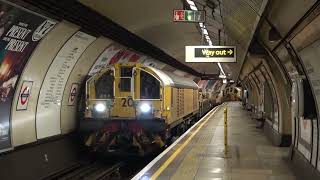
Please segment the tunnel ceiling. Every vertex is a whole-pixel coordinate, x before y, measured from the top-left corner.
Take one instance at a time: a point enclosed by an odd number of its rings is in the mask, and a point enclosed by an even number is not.
[[[79,0],[79,2],[107,17],[132,32],[158,47],[174,58],[201,73],[211,73],[215,74],[220,71],[216,63],[185,63],[185,46],[190,45],[201,45],[201,36],[199,27],[197,23],[172,23],[172,15],[174,9],[184,9],[183,1],[175,0],[163,0],[159,1],[141,0],[137,0],[133,1],[129,0],[111,0],[107,1],[103,0]],[[220,45],[236,45],[238,54],[237,63],[223,63],[224,72],[230,73],[233,80],[237,78],[253,34],[266,3],[266,0],[220,0],[220,4],[218,0],[194,0],[198,10],[206,10],[206,21],[205,25],[208,31],[210,37],[214,45],[219,45],[219,29],[221,29]]]

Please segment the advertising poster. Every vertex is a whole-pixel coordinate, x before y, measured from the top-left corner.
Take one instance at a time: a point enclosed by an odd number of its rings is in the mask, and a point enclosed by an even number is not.
[[[146,58],[143,62],[143,64],[149,66],[159,69],[162,69],[167,65],[163,63],[154,59],[150,58]]]
[[[146,56],[141,55],[134,52],[130,50],[126,49],[120,45],[116,44],[112,44],[112,45],[106,48],[104,52],[100,55],[92,67],[89,72],[89,76],[91,76],[107,66],[116,63],[137,62],[139,62],[143,60]]]
[[[311,123],[313,122],[309,119],[300,119],[300,135],[301,139],[303,139],[309,146],[311,143],[311,138],[312,134],[310,133],[312,133],[311,128],[312,128]]]
[[[36,15],[26,11],[18,7],[13,6],[1,1],[0,2],[0,151],[11,147],[10,126],[10,116],[11,106],[17,83],[18,80],[29,57],[40,41],[54,26],[55,22]]]
[[[134,62],[141,62],[145,57],[145,56],[138,54],[130,50],[126,49],[123,49],[119,51],[110,59],[109,64],[109,65],[117,63],[121,63]]]
[[[29,100],[29,96],[30,96],[33,83],[32,81],[23,81],[20,91],[18,99],[17,106],[16,110],[18,111],[23,110],[27,110]]]
[[[222,84],[221,80],[216,80],[214,83],[213,87],[212,87],[214,92],[219,92],[221,89]]]
[[[37,138],[40,139],[60,134],[61,133],[60,122],[60,116],[61,104],[64,90],[69,76],[73,68],[83,53],[86,49],[96,38],[80,31],[78,31],[67,41],[58,53],[54,59],[49,69],[41,87],[39,98],[37,106],[36,120],[36,124]]]
[[[110,60],[124,48],[117,44],[112,44],[103,51],[98,58],[88,73],[90,77],[91,76],[96,73],[98,72],[109,64]]]
[[[201,88],[203,88],[203,85],[206,80],[201,80],[198,82],[198,86]]]
[[[214,84],[214,81],[213,80],[209,80],[207,84],[206,89],[210,89],[211,90]]]
[[[202,84],[204,89],[208,89],[206,88],[209,82],[209,80],[205,80],[203,84]]]
[[[193,79],[193,81],[196,77],[192,75],[187,73],[184,77],[191,79]]]
[[[142,60],[140,59],[146,58],[146,57],[135,52],[127,49],[122,51],[122,55],[118,61],[118,63],[136,62],[138,62]]]
[[[184,77],[188,74],[187,73],[179,70],[175,70],[173,73],[176,75]]]

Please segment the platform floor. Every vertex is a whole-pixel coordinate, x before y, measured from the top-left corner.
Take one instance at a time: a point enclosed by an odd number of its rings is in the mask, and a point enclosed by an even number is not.
[[[257,129],[255,120],[251,120],[249,112],[243,110],[239,102],[230,102],[210,113],[200,122],[184,137],[175,145],[169,150],[161,154],[138,174],[134,179],[141,179],[145,180],[150,179],[168,180],[166,179],[183,180],[195,179],[200,180],[278,180],[292,180],[296,179],[292,171],[289,166],[288,159],[289,148],[277,147],[273,146],[263,133],[263,129]],[[229,150],[227,155],[225,155],[224,146],[224,107],[228,107],[228,130]]]

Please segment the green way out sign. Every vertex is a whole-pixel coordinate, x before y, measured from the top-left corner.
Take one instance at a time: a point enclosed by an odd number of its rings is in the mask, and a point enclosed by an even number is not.
[[[234,46],[186,46],[185,51],[186,58],[186,62],[236,62],[236,47]]]

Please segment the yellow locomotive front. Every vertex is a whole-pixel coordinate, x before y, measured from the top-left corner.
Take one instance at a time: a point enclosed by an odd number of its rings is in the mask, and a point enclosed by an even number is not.
[[[130,153],[143,155],[165,145],[165,143],[173,134],[177,134],[183,131],[195,121],[199,115],[198,86],[190,79],[180,77],[169,72],[165,72],[155,68],[138,64],[115,64],[105,68],[98,73],[89,78],[86,83],[86,108],[84,118],[80,122],[80,129],[87,134],[85,140],[87,146],[92,147],[94,151],[109,152],[115,152],[123,154],[130,154]]]
[[[108,67],[92,77],[87,81],[86,88],[86,102],[87,108],[85,114],[85,118],[91,118],[105,120],[115,119],[122,120],[153,118],[160,118],[160,116],[162,101],[161,97],[163,92],[161,82],[155,75],[146,68],[139,67],[139,65],[121,64],[123,65],[118,64]]]
[[[126,152],[135,151],[141,154],[145,153],[150,147],[155,146],[160,147],[164,145],[162,141],[165,130],[166,130],[165,117],[166,113],[163,107],[165,102],[162,97],[163,97],[165,86],[151,69],[147,67],[143,67],[139,64],[115,64],[104,69],[87,80],[86,85],[86,107],[84,120],[81,123],[81,129],[91,133],[86,140],[86,145],[91,146],[95,143],[94,147],[99,149],[99,144],[103,145],[102,150],[113,151],[117,150]]]

